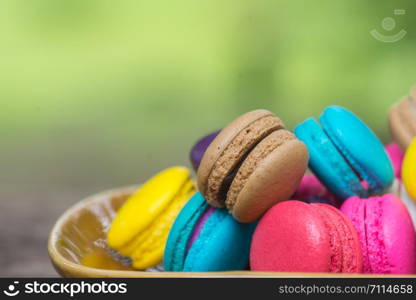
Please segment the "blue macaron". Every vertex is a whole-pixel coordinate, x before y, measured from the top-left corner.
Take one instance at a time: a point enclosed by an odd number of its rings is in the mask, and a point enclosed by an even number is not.
[[[237,222],[225,209],[220,209],[209,206],[201,193],[197,192],[186,204],[178,215],[171,229],[166,243],[163,262],[166,271],[178,271],[199,272],[214,271],[237,270],[243,270],[247,267],[249,259],[249,253],[252,235],[257,223],[253,223],[245,224]]]
[[[339,198],[343,200],[351,196],[365,197],[375,194],[380,194],[392,184],[394,177],[392,164],[381,142],[374,133],[360,118],[350,111],[340,106],[328,106],[319,118],[320,124],[312,118],[308,119],[296,126],[294,131],[297,137],[307,145],[310,154],[309,167],[326,187]],[[363,182],[367,182],[368,188]]]

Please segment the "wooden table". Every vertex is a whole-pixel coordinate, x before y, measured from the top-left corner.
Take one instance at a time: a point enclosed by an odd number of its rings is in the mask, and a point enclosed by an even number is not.
[[[98,189],[90,188],[73,189],[69,187],[62,188],[39,186],[28,187],[27,185],[17,186],[19,185],[0,185],[0,277],[54,277],[58,276],[50,263],[47,251],[47,240],[50,229],[58,217],[62,213],[69,207],[80,199],[98,191]]]

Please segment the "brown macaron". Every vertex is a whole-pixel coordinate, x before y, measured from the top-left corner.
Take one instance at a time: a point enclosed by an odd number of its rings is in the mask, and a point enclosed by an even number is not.
[[[239,222],[252,222],[260,218],[266,210],[278,202],[286,200],[292,196],[307,168],[309,156],[305,144],[299,140],[290,132],[286,130],[282,121],[268,110],[253,110],[237,118],[221,131],[207,149],[203,157],[197,173],[198,188],[212,206],[219,207],[226,207]]]
[[[395,105],[390,109],[389,118],[389,125],[390,131],[394,140],[399,144],[403,151],[405,151],[412,140],[416,135],[416,88],[413,88],[409,96],[404,97],[400,102]]]

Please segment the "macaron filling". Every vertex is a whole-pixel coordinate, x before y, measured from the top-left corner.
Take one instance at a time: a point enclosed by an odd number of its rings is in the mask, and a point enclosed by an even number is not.
[[[295,128],[295,133],[298,138],[307,144],[310,154],[309,166],[318,178],[322,182],[341,200],[345,199],[351,196],[356,195],[365,196],[366,192],[362,187],[360,177],[345,157],[335,145],[330,137],[316,120],[312,118],[309,118]],[[343,180],[334,180],[334,178],[339,178]]]
[[[235,173],[241,163],[251,150],[262,140],[271,133],[279,129],[283,128],[281,121],[273,115],[267,115],[258,119],[251,123],[238,133],[217,159],[208,177],[206,195],[207,200],[212,204],[220,207],[224,207],[225,198],[219,198],[225,194],[224,192],[227,188],[224,184],[226,177]]]
[[[215,210],[215,209],[216,208],[208,206],[210,207],[207,207],[198,220],[195,226],[187,243],[186,252],[189,252],[189,250],[192,246],[200,234],[204,226],[208,219],[212,214]]]
[[[225,204],[228,209],[231,210],[237,200],[239,194],[252,174],[253,174],[256,169],[257,165],[266,157],[280,146],[286,142],[291,140],[295,140],[297,138],[292,133],[284,129],[280,129],[271,133],[256,145],[256,147],[251,150],[240,164],[238,169],[234,170],[235,176],[234,180],[232,181],[228,191]]]
[[[346,160],[359,175],[360,178],[368,182],[370,188],[366,191],[370,194],[380,194],[392,184],[394,175],[391,162],[381,142],[374,132],[356,115],[343,107],[337,106],[331,106],[326,108],[319,118],[321,125],[339,151],[345,158]]]
[[[338,142],[336,138],[333,138],[334,134],[332,133],[332,129],[328,126],[323,125],[322,128],[332,142],[335,147],[339,153],[344,159],[346,163],[350,166],[351,170],[356,174],[361,183],[362,188],[365,193],[358,194],[363,197],[368,195],[368,193],[379,193],[385,188],[375,177],[373,173],[367,172],[364,168],[360,166],[340,143]],[[366,184],[362,184],[365,180]],[[365,188],[367,183],[368,187]]]
[[[238,171],[249,153],[247,153],[241,160],[231,173],[225,177],[223,182],[219,191],[218,198],[221,203],[225,203],[227,198],[227,195],[231,185],[232,184],[234,179],[237,174]]]
[[[197,191],[188,202],[187,202],[178,215],[169,233],[165,248],[163,261],[165,269],[168,271],[182,271],[184,266],[185,260],[187,253],[187,245],[190,237],[202,215],[207,211],[208,205],[206,202],[204,197]]]

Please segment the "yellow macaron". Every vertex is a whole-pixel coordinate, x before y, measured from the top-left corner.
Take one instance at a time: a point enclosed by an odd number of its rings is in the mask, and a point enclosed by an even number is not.
[[[408,148],[407,148],[403,162],[402,169],[402,179],[406,189],[408,193],[413,199],[415,202],[416,200],[416,138],[412,140],[412,141]]]
[[[131,196],[126,201],[119,210],[111,225],[107,237],[107,242],[110,248],[117,250],[120,255],[132,258],[132,266],[137,269],[143,270],[156,265],[162,262],[163,253],[168,234],[171,226],[182,207],[195,192],[195,187],[190,175],[190,171],[184,167],[173,167],[164,170],[157,174],[146,182]]]

